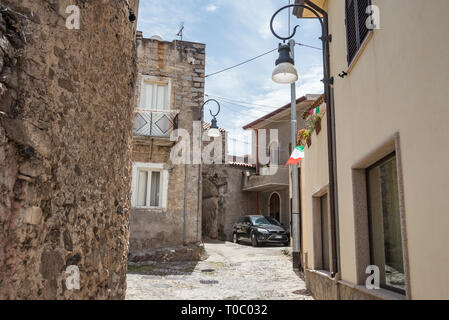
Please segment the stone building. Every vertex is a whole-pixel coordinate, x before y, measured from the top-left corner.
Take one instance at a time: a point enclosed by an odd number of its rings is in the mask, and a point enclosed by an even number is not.
[[[201,165],[192,163],[194,128],[194,121],[198,121],[204,97],[205,45],[184,41],[167,42],[156,36],[146,40],[140,31],[137,36],[138,74],[135,101],[134,139],[133,138],[132,200],[130,248],[131,260],[144,256],[154,249],[180,246],[201,241]],[[188,157],[190,157],[191,164],[173,164],[170,159],[170,155],[176,143],[169,138],[175,129],[181,129],[190,136]]]
[[[1,0],[0,12],[0,299],[120,299],[125,297],[131,179],[132,111],[136,72],[135,57],[135,22],[131,22],[129,9],[124,0],[98,1],[93,4],[85,1]],[[66,28],[67,5],[77,5],[80,10],[80,30]],[[67,271],[70,266],[79,270],[80,288],[67,286]],[[137,12],[138,0],[130,0],[129,5]]]
[[[251,192],[246,192],[242,190],[244,181],[246,174],[255,174],[255,166],[247,163],[228,162],[222,165],[211,165],[203,166],[203,192],[202,213],[203,219],[202,224],[204,238],[218,239],[224,241],[232,241],[233,229],[233,224],[242,216],[257,213],[256,204],[256,194]]]

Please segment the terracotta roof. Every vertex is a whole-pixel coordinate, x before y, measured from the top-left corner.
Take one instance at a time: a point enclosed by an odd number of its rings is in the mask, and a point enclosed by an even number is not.
[[[226,163],[229,165],[238,167],[251,168],[256,168],[256,166],[252,164],[237,162],[228,162],[230,163]]]
[[[209,130],[211,125],[210,123],[204,122],[203,125],[203,130]],[[219,128],[219,131],[222,133],[226,133],[226,130],[221,128]]]
[[[291,107],[291,103],[288,103],[288,104],[258,119],[243,127],[244,130],[247,130],[256,125],[284,111],[290,108]],[[307,100],[308,99],[304,96],[302,97],[297,99],[296,102],[298,104]]]

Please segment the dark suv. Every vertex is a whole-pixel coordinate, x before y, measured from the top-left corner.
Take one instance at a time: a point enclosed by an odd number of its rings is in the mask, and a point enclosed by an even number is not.
[[[255,248],[261,244],[266,244],[270,243],[283,244],[287,246],[290,244],[290,234],[276,219],[259,215],[253,215],[249,216],[243,216],[233,225],[233,242],[238,243],[242,241],[249,241]]]

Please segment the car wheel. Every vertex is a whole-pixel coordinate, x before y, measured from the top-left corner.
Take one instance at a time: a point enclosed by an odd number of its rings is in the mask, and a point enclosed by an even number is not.
[[[238,244],[239,244],[239,241],[236,233],[234,233],[233,236],[233,243]]]
[[[258,247],[259,243],[258,245],[258,241],[256,236],[253,232],[251,235],[251,242],[253,247]]]

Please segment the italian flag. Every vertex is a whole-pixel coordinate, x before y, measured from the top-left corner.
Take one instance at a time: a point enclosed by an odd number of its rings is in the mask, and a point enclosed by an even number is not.
[[[313,109],[310,111],[310,115],[315,115],[320,113],[320,107],[316,107],[318,108]]]
[[[285,166],[287,166],[290,164],[297,165],[300,161],[300,160],[304,158],[304,146],[298,146],[293,152],[291,156]]]

